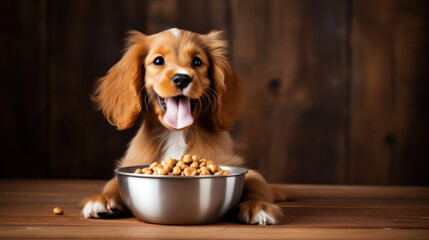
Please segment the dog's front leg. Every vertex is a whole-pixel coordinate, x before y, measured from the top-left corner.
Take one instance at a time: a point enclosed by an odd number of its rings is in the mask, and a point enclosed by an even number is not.
[[[128,214],[128,211],[121,200],[119,193],[118,186],[118,182],[116,177],[114,177],[105,185],[102,193],[87,198],[82,201],[82,207],[83,205],[82,213],[85,218],[102,218],[114,216],[119,216]]]
[[[256,171],[250,170],[248,174],[246,174],[242,199],[242,202],[239,206],[238,221],[248,224],[255,224],[264,225],[277,224],[279,218],[282,214],[281,208],[277,205],[273,204],[274,200],[273,194],[271,189],[263,177],[258,173]]]

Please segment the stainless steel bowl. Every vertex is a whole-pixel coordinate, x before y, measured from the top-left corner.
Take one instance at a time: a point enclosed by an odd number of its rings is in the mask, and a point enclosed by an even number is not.
[[[134,174],[135,169],[147,167],[147,165],[120,168],[115,170],[118,178],[120,196],[126,205],[139,220],[146,222],[162,224],[177,224],[182,225],[205,224],[219,221],[238,204],[242,194],[244,183],[244,177],[248,170],[243,168],[227,166],[219,166],[223,169],[229,169],[232,173],[228,175],[204,176],[167,176]]]

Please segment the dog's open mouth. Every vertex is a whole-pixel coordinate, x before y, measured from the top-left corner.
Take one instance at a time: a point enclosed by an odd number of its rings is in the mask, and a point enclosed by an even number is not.
[[[182,129],[189,126],[193,124],[193,120],[192,113],[194,105],[193,100],[188,97],[184,96],[179,96],[166,98],[162,98],[157,95],[158,104],[164,113],[164,117],[163,120],[166,124],[175,129]]]

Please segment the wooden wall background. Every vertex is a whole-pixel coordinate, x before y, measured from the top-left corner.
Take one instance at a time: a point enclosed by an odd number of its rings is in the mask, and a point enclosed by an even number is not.
[[[108,1],[100,0],[0,0],[1,34],[0,44],[1,88],[0,102],[1,114],[1,148],[0,177],[8,178],[110,178],[115,160],[121,157],[137,128],[118,132],[106,122],[88,98],[95,79],[103,75],[120,57],[126,30],[135,29],[149,34],[173,27],[178,27],[202,33],[215,29],[224,29],[231,44],[231,60],[236,71],[244,79],[248,105],[243,117],[233,132],[234,139],[241,142],[250,167],[260,170],[270,182],[342,184],[396,184],[429,185],[428,107],[429,75],[428,37],[429,33],[428,5],[426,1],[396,0],[334,0],[312,1],[290,0],[187,0]]]

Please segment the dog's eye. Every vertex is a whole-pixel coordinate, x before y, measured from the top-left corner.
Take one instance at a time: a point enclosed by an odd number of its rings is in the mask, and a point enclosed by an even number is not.
[[[200,58],[196,57],[194,57],[192,61],[192,65],[195,66],[201,66],[202,62]]]
[[[165,63],[165,61],[163,57],[157,57],[153,62],[153,64],[158,65],[164,65]]]

